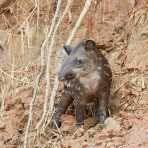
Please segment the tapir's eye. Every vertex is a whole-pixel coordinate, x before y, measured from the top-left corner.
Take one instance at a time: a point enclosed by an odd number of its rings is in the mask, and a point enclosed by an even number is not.
[[[82,60],[80,59],[76,59],[75,61],[77,65],[81,65],[82,64]]]

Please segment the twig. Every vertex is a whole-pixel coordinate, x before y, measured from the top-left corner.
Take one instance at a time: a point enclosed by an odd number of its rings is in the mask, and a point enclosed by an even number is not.
[[[26,129],[25,133],[24,144],[24,148],[27,148],[28,144],[28,138],[30,127],[32,122],[33,108],[34,103],[37,95],[38,89],[38,85],[41,77],[43,73],[43,71],[41,71],[39,75],[37,77],[35,81],[34,88],[33,97],[30,104],[29,113],[29,117]]]
[[[37,8],[37,5],[35,5],[35,6],[28,16],[24,21],[21,25],[20,23],[18,30],[21,30],[24,26],[26,23],[27,21],[28,23],[28,20],[32,17],[35,12]]]
[[[132,80],[127,79],[129,80],[127,80],[124,82],[117,88],[115,90],[113,93],[114,96],[124,85],[125,85]]]
[[[83,19],[90,7],[92,0],[86,0],[85,4],[81,13],[72,31],[70,34],[70,35],[66,43],[68,45],[71,43],[77,31],[80,26]]]
[[[1,85],[1,89],[0,102],[1,100],[0,107],[0,118],[2,118],[4,113],[5,107],[5,97],[7,93],[10,86],[11,85],[9,85],[2,87]]]
[[[49,109],[48,110],[46,118],[44,123],[43,130],[45,130],[45,129],[49,124],[51,120],[51,118],[50,119],[48,122],[48,117],[51,117],[51,115],[53,110],[54,102],[56,95],[57,89],[58,91],[59,82],[57,76],[56,77],[54,82],[54,86],[51,94],[50,101],[53,101],[50,103],[52,103]],[[47,123],[46,124],[46,122],[47,122]]]
[[[56,22],[59,12],[60,7],[59,6],[59,2],[61,5],[61,0],[58,0],[57,8],[54,16],[52,20],[52,21],[49,32],[48,33],[46,38],[42,44],[41,47],[41,49],[42,51],[45,47],[52,34],[55,27]]]
[[[37,75],[34,85],[33,97],[30,104],[29,113],[29,119],[28,120],[26,129],[25,134],[23,147],[26,148],[27,148],[29,143],[28,139],[29,131],[31,127],[32,121],[33,109],[34,103],[36,99],[38,90],[38,86],[42,75],[43,75],[44,70],[44,66],[42,64],[43,64],[42,61],[45,61],[41,59],[41,66],[42,66],[41,69],[40,73]],[[35,9],[37,6],[37,1],[35,1]],[[43,58],[42,55],[41,58]],[[41,52],[42,54],[42,51]]]
[[[40,10],[40,6],[39,8],[40,3],[39,0],[35,0],[35,2],[37,6],[37,25],[36,23],[37,27],[37,32],[38,34],[39,24],[39,20]]]

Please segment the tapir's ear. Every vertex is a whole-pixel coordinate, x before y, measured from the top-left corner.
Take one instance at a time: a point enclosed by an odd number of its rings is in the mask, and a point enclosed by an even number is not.
[[[66,45],[63,46],[63,47],[65,51],[68,55],[71,53],[72,49],[70,46]]]
[[[96,43],[92,40],[86,40],[85,43],[85,47],[86,51],[91,51],[96,49]]]

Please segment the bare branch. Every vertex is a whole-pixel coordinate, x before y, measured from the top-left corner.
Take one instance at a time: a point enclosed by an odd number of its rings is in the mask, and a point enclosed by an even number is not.
[[[27,148],[28,146],[28,136],[30,128],[32,122],[33,108],[34,102],[35,102],[38,90],[38,85],[43,72],[41,71],[39,75],[37,77],[35,81],[34,88],[33,97],[30,104],[29,113],[29,117],[26,129],[25,133],[24,144],[24,148]]]
[[[87,0],[85,3],[85,4],[81,13],[72,31],[66,43],[68,45],[71,43],[77,31],[80,26],[83,19],[90,7],[92,0]]]

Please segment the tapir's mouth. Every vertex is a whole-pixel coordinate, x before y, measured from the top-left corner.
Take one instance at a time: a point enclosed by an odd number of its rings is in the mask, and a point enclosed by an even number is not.
[[[71,72],[69,74],[68,72],[65,76],[65,80],[71,80],[75,78],[76,77],[75,73]]]
[[[58,77],[59,81],[71,80],[75,78],[76,76],[76,74],[72,72],[68,72],[70,73],[66,73],[65,75],[60,75],[59,73]]]

